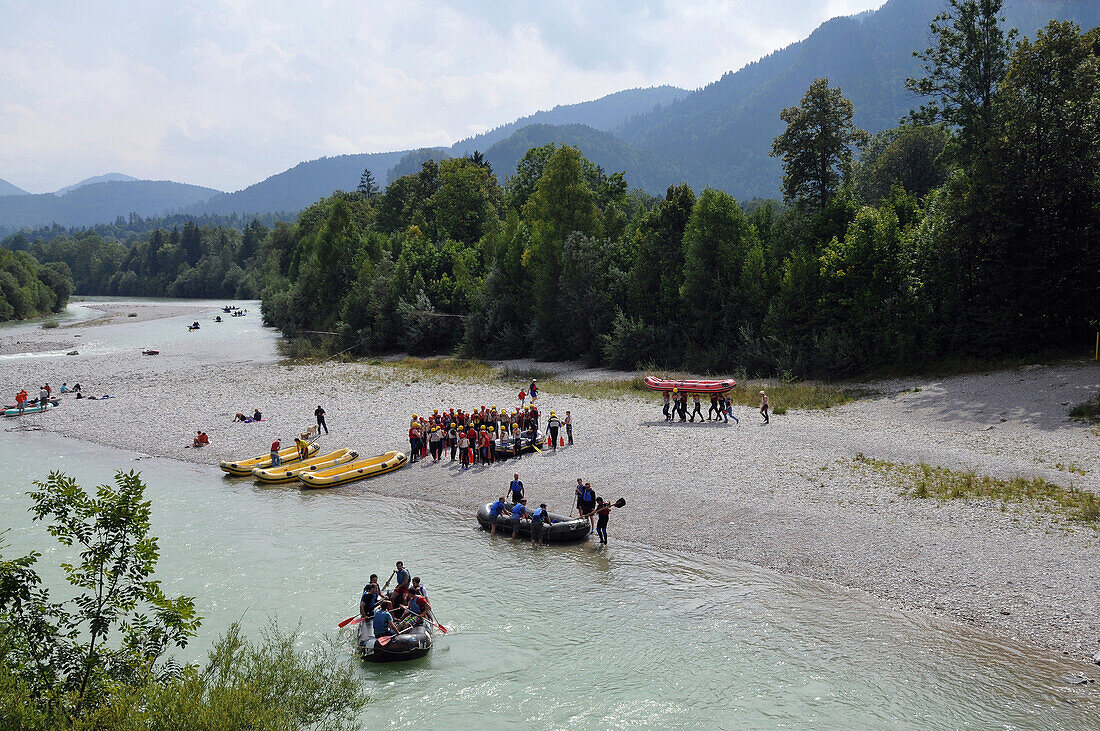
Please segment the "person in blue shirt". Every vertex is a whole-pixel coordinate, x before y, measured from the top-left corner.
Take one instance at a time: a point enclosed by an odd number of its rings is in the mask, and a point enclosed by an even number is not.
[[[362,617],[369,618],[373,616],[375,607],[381,595],[381,591],[378,585],[378,578],[376,574],[371,574],[369,583],[364,588],[360,604],[360,612]]]
[[[489,515],[491,523],[491,535],[495,535],[495,531],[497,526],[497,519],[506,509],[505,497],[502,496],[490,506]]]
[[[399,630],[395,624],[389,610],[391,607],[389,600],[383,600],[373,617],[373,628],[375,637],[380,637],[398,634]]]
[[[519,479],[518,473],[514,474],[514,478],[509,487],[511,494],[512,502],[517,503],[525,497],[524,492],[523,484]]]
[[[526,501],[524,498],[520,498],[519,502],[515,504],[511,512],[513,527],[512,537],[513,539],[517,537],[520,524],[524,517],[527,517],[527,511],[525,505]]]
[[[545,545],[545,526],[549,525],[552,521],[547,510],[546,504],[542,503],[538,508],[531,512],[530,516],[531,524],[531,539],[532,547],[539,545]]]
[[[596,505],[596,494],[590,483],[585,482],[583,487],[579,492],[578,508],[582,517],[589,516],[590,525],[594,525],[594,519],[592,515]]]
[[[411,575],[409,571],[403,567],[403,561],[397,561],[396,564],[395,575],[397,582],[397,588],[405,587],[406,591],[411,580]]]

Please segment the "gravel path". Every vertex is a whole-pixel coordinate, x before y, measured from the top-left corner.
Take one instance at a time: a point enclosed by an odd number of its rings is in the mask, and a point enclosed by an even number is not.
[[[746,561],[793,575],[824,579],[868,591],[896,607],[933,612],[989,628],[1018,641],[1089,659],[1100,649],[1100,595],[1097,591],[1100,531],[1055,520],[1027,506],[911,499],[883,473],[854,465],[855,454],[903,463],[927,462],[999,476],[1034,475],[1065,485],[1100,492],[1100,437],[1066,417],[1068,408],[1100,392],[1100,367],[1080,363],[951,378],[899,380],[869,384],[880,395],[825,412],[792,412],[763,426],[753,409],[737,407],[740,424],[664,424],[658,399],[591,400],[542,392],[541,407],[574,413],[576,446],[464,472],[451,463],[423,462],[383,477],[335,489],[373,491],[470,509],[503,492],[514,471],[519,471],[530,497],[568,513],[576,476],[586,477],[605,498],[626,497],[629,505],[611,517],[610,536],[660,547]],[[201,362],[183,352],[145,359],[135,352],[57,362],[29,359],[4,362],[2,387],[13,393],[42,379],[85,383],[91,392],[122,395],[109,401],[67,400],[57,412],[8,420],[4,428],[34,428],[150,454],[215,465],[219,459],[262,453],[275,436],[288,439],[312,422],[312,409],[323,403],[332,432],[322,446],[357,448],[369,454],[404,448],[409,416],[437,408],[512,405],[520,385],[443,383],[413,371],[362,364],[283,365],[253,362]],[[233,425],[232,414],[260,407],[268,422]],[[185,448],[197,428],[207,430],[213,444],[202,451]]]

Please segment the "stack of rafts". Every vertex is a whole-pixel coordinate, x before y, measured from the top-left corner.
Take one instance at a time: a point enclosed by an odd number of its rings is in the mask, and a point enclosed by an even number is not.
[[[221,469],[230,475],[240,477],[253,476],[260,482],[274,484],[300,481],[304,487],[313,488],[331,487],[391,472],[405,465],[409,458],[402,452],[394,451],[368,458],[360,458],[359,451],[343,448],[319,456],[317,444],[310,444],[306,458],[302,460],[295,446],[279,451],[282,464],[273,468],[270,454],[239,460],[225,460],[220,463]]]

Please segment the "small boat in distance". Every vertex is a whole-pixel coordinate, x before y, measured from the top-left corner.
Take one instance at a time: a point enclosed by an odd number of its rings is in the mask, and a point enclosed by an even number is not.
[[[142,354],[148,356],[152,356],[159,355],[160,351],[158,350],[144,349],[146,350],[142,350]]]

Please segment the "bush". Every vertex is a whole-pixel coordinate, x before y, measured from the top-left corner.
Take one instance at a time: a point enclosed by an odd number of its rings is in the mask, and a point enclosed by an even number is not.
[[[46,321],[41,326],[42,329],[54,329],[59,327],[59,323],[55,321]]]

